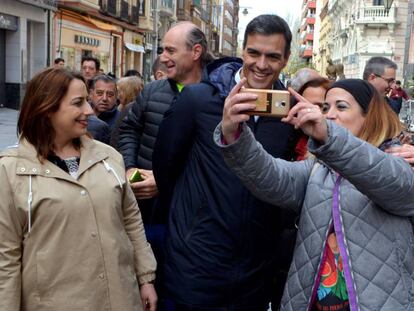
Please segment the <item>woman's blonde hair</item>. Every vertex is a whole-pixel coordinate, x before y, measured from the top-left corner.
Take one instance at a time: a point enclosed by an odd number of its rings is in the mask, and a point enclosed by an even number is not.
[[[126,77],[120,78],[117,82],[117,87],[119,92],[121,89],[125,96],[125,102],[120,104],[126,105],[131,102],[135,100],[135,99],[139,94],[143,88],[143,83],[141,79],[139,77],[135,76],[128,76],[130,77]]]
[[[391,108],[384,98],[375,90],[367,111],[364,122],[358,137],[377,147],[379,147],[385,140],[393,138],[397,136],[401,133],[402,129],[401,123],[396,113]]]

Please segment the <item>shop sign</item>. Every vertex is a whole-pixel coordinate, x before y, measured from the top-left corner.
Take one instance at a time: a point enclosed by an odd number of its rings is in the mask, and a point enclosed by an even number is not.
[[[6,14],[0,13],[0,28],[9,30],[16,31],[18,30],[18,18],[15,16],[8,15]]]
[[[93,46],[97,47],[100,46],[101,42],[99,39],[97,39],[80,35],[75,35],[75,43],[87,45]]]

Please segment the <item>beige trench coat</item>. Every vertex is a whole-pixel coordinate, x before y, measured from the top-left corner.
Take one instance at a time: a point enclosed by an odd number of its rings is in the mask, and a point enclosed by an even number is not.
[[[146,240],[140,213],[134,196],[125,178],[125,172],[122,157],[112,148],[86,137],[82,137],[81,157],[77,180],[47,160],[42,164],[38,161],[34,147],[23,140],[17,148],[8,149],[0,154],[0,310],[14,311],[25,310],[31,311],[68,310],[112,310],[117,311],[142,310],[139,289],[139,285],[155,280],[156,263],[150,246]],[[30,190],[32,194],[32,203],[28,204]],[[29,215],[31,228],[29,233]]]

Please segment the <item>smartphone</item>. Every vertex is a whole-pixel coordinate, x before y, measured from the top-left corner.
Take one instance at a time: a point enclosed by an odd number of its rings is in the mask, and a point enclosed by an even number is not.
[[[251,115],[264,116],[275,117],[279,118],[287,116],[290,109],[290,92],[281,90],[259,89],[243,88],[239,92],[248,93],[255,93],[258,97],[256,101],[257,107],[253,110],[244,111],[245,113]]]
[[[138,181],[143,181],[143,179],[138,169],[136,169],[129,178],[129,182],[131,183],[140,182]]]

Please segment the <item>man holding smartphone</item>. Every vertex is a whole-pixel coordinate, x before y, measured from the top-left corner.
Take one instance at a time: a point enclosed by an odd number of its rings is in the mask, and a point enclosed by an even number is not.
[[[254,198],[234,175],[230,172],[212,138],[214,129],[221,119],[224,102],[231,89],[242,79],[246,79],[246,87],[256,89],[286,90],[279,80],[280,71],[286,66],[290,53],[291,33],[285,21],[276,15],[260,15],[247,24],[243,45],[243,61],[235,58],[224,58],[211,63],[207,66],[201,83],[187,86],[165,114],[158,135],[153,157],[153,168],[163,207],[170,210],[164,267],[166,294],[178,310],[266,310],[274,292],[281,296],[284,282],[278,275],[279,287],[273,283],[276,271],[289,269],[289,255],[286,264],[278,262],[282,254],[289,254],[293,250],[294,238],[285,240],[281,235],[286,233],[286,226],[294,228],[295,215],[289,215],[272,206]],[[275,156],[289,160],[293,158],[297,135],[292,126],[283,123],[277,118],[252,116],[248,122],[257,138],[268,152]],[[239,96],[256,100],[255,95],[246,93]]]
[[[158,131],[158,127],[162,120],[164,112],[168,109],[171,103],[183,87],[191,83],[196,83],[200,81],[203,67],[209,60],[205,35],[197,26],[190,22],[180,22],[169,29],[165,35],[162,42],[163,52],[160,56],[160,60],[166,67],[167,79],[158,80],[146,85],[132,106],[131,110],[124,119],[120,127],[118,145],[125,163],[127,177],[131,180],[131,187],[138,201],[146,232],[147,238],[150,242],[159,265],[162,265],[163,255],[162,246],[164,237],[166,218],[166,212],[155,208],[156,197],[158,193],[152,170],[152,154]],[[158,310],[164,310],[162,290],[159,286],[162,281],[157,271],[156,287],[159,298]]]

